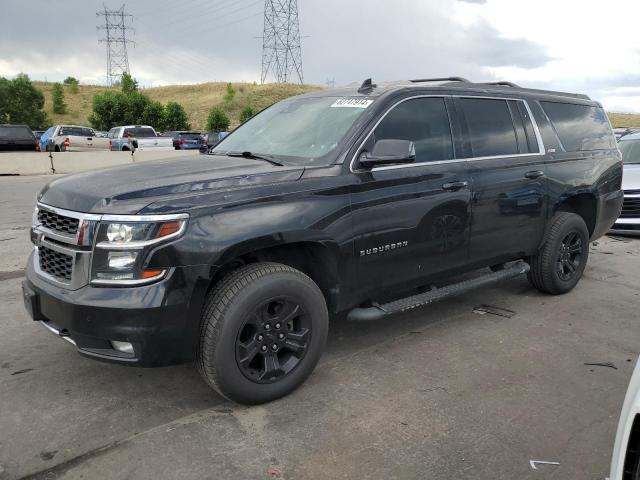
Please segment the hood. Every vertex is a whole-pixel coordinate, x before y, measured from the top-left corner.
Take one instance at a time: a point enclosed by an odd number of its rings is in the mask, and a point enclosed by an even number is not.
[[[242,158],[207,155],[202,155],[194,159],[178,158],[144,162],[98,170],[62,177],[47,184],[38,195],[38,201],[53,206],[74,211],[89,213],[135,214],[148,205],[162,198],[177,197],[204,191],[299,180],[304,170],[303,167],[275,166],[263,161]]]

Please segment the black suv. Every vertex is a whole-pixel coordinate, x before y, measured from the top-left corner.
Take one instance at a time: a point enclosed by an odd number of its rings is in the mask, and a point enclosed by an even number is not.
[[[0,151],[36,151],[37,139],[30,127],[26,125],[20,125],[0,124]]]
[[[410,81],[379,87],[366,80],[360,88],[322,91],[284,100],[256,115],[198,159],[146,162],[55,179],[39,193],[31,237],[36,247],[28,262],[24,301],[33,318],[77,347],[79,353],[95,359],[146,366],[194,361],[205,380],[223,396],[245,404],[269,401],[291,392],[310,375],[321,355],[327,336],[329,315],[344,311],[351,320],[373,320],[423,305],[485,283],[525,273],[535,288],[554,295],[570,291],[580,279],[588,259],[590,241],[606,233],[620,213],[622,164],[610,124],[600,104],[583,95],[525,89],[509,83],[474,83],[456,77]],[[462,283],[452,280],[466,272]]]

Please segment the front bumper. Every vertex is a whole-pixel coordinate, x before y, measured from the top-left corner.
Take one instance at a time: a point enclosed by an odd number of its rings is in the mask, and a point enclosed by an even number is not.
[[[204,269],[197,267],[174,268],[164,280],[154,284],[130,288],[109,288],[86,286],[76,290],[68,290],[50,283],[35,272],[31,257],[28,262],[23,289],[25,305],[34,320],[42,322],[49,330],[75,345],[79,353],[85,356],[105,361],[149,367],[186,362],[194,359],[198,339],[199,317],[204,294],[197,294],[197,285]],[[124,353],[113,348],[111,341],[132,343],[134,353]]]
[[[619,218],[615,223],[611,229],[609,233],[617,234],[632,235],[636,235],[640,236],[640,218]]]

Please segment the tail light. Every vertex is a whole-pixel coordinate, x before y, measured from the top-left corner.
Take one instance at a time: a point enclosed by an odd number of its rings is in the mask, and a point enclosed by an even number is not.
[[[178,142],[176,143],[181,145],[185,143],[186,142],[182,139],[178,139],[177,141]]]
[[[70,141],[68,137],[66,139],[65,137],[63,144],[65,148],[69,148],[70,146]]]
[[[109,140],[109,150],[113,149],[112,148],[112,140]]]
[[[35,141],[35,151],[38,152],[40,151],[40,146],[39,141],[37,138]]]

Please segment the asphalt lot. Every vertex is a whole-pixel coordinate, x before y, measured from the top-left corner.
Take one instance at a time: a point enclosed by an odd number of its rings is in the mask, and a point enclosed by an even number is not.
[[[545,296],[532,289],[524,278],[506,282],[419,310],[367,325],[333,321],[327,351],[312,377],[293,395],[264,406],[245,407],[226,402],[208,389],[190,365],[156,369],[141,369],[100,363],[77,356],[73,347],[30,320],[22,306],[20,283],[29,246],[28,234],[35,191],[51,177],[0,177],[0,326],[0,479],[34,478],[166,478],[259,479],[263,478],[446,479],[604,479],[608,472],[615,430],[626,388],[636,360],[640,336],[638,305],[640,293],[640,240],[604,238],[593,245],[585,278],[572,293],[559,297]],[[512,318],[472,312],[480,303],[517,311]],[[532,469],[530,459],[561,463]],[[613,362],[618,369],[583,365],[592,362]]]

